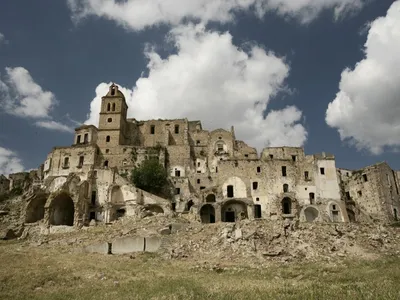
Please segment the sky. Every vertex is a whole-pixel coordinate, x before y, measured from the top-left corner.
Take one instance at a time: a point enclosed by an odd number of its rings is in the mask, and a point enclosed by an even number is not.
[[[386,160],[395,171],[400,168],[400,0],[145,0],[3,0],[0,15],[0,175],[36,168],[43,163],[54,146],[67,146],[73,143],[74,128],[83,123],[97,125],[101,99],[112,82],[118,84],[125,95],[129,107],[128,116],[139,120],[181,118],[201,121],[205,129],[229,128],[235,126],[236,137],[261,151],[263,147],[288,146],[304,147],[306,154],[325,152],[335,155],[337,168],[357,169]]]

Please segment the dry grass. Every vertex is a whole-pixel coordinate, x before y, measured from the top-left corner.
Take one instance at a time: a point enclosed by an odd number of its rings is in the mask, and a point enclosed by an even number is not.
[[[292,263],[286,265],[271,263],[269,267],[262,269],[253,269],[242,266],[231,267],[221,270],[211,270],[207,268],[194,268],[196,263],[185,261],[163,260],[154,255],[144,254],[132,259],[127,256],[112,256],[75,253],[70,253],[65,249],[33,248],[17,242],[0,242],[0,299],[98,299],[261,299],[400,299],[400,257],[388,257],[373,261],[345,261],[340,264],[315,263],[311,264]]]

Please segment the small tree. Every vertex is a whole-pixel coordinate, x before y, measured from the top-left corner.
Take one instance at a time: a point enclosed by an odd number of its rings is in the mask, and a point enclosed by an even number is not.
[[[167,173],[165,169],[159,162],[157,158],[149,158],[142,163],[140,167],[135,168],[132,172],[131,180],[133,184],[137,187],[146,191],[157,195],[169,197],[169,186],[168,182]]]

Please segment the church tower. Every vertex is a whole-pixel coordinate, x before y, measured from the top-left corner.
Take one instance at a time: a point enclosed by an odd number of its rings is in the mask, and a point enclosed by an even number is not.
[[[109,88],[109,90],[106,96],[102,97],[101,108],[99,119],[98,136],[97,144],[102,149],[107,148],[107,149],[126,144],[125,134],[127,126],[127,112],[128,108],[123,93],[119,90],[117,85],[113,84]]]

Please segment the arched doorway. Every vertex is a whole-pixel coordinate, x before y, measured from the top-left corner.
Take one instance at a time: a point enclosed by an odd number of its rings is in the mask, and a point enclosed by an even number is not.
[[[51,212],[50,225],[62,225],[73,226],[74,220],[74,203],[71,197],[66,194],[60,194],[53,199],[51,206]]]
[[[206,201],[208,203],[216,202],[216,196],[213,194],[209,194],[208,196],[207,194]]]
[[[235,221],[248,218],[247,211],[247,206],[244,202],[237,200],[230,200],[232,201],[228,201],[222,206],[221,213],[221,218],[223,222],[235,222]]]
[[[45,210],[46,198],[47,197],[43,196],[41,197],[37,197],[32,199],[29,203],[27,207],[26,212],[25,222],[28,223],[33,223],[43,219],[44,218]]]
[[[205,204],[207,205],[203,205],[200,211],[201,221],[203,223],[215,223],[215,210],[213,206],[209,204]]]
[[[285,214],[291,214],[292,210],[292,200],[290,198],[286,197],[282,200],[282,213]]]
[[[309,207],[304,210],[304,214],[307,222],[313,222],[319,216],[319,212],[316,208],[312,207]]]

